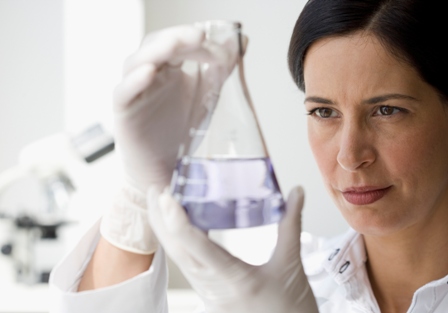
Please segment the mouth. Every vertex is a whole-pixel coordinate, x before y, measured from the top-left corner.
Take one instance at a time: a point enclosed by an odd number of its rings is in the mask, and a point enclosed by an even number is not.
[[[359,187],[349,188],[343,191],[342,194],[346,201],[352,204],[357,205],[365,205],[373,203],[379,200],[385,196],[391,188],[391,186],[385,188],[371,187]]]

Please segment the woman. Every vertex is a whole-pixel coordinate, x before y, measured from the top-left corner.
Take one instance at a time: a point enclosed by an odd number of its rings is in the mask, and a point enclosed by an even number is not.
[[[293,78],[306,97],[305,104],[308,114],[309,141],[329,193],[352,229],[345,235],[315,247],[304,247],[315,250],[303,256],[304,273],[300,256],[300,216],[304,193],[300,188],[293,189],[288,199],[287,212],[279,227],[279,241],[271,260],[265,266],[253,267],[234,258],[211,242],[199,231],[189,225],[184,212],[169,195],[160,191],[167,185],[185,120],[181,113],[172,117],[173,106],[188,102],[193,81],[183,74],[178,65],[186,58],[214,64],[216,51],[206,48],[201,30],[187,26],[169,29],[149,35],[142,46],[125,64],[125,77],[116,92],[117,141],[121,148],[127,184],[119,195],[116,204],[101,222],[101,237],[95,227],[75,251],[81,258],[70,255],[53,271],[51,282],[60,294],[59,312],[166,312],[165,292],[166,282],[163,251],[158,249],[151,229],[155,232],[163,248],[176,262],[204,301],[206,312],[319,312],[418,312],[446,312],[448,308],[448,119],[447,103],[448,89],[444,74],[448,72],[447,49],[443,42],[444,16],[442,3],[413,0],[310,0],[300,15],[293,33],[288,58]],[[161,139],[164,124],[181,126]],[[209,66],[202,74],[213,75],[213,66]],[[145,200],[145,190],[151,190]]]

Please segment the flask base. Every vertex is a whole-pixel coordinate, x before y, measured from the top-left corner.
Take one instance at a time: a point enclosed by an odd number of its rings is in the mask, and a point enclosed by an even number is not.
[[[192,224],[203,230],[243,228],[259,226],[275,223],[280,220],[285,209],[285,203],[282,196],[269,158],[225,159],[185,158],[177,164],[174,193],[186,211]]]
[[[283,214],[285,205],[282,199],[273,197],[265,199],[251,199],[223,200],[214,202],[198,203],[183,203],[183,206],[186,210],[192,224],[203,230],[243,228],[259,226],[275,223],[279,221]]]

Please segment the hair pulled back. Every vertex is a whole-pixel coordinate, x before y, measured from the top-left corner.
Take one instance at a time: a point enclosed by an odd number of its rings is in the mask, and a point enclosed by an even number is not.
[[[298,19],[294,28],[290,43],[288,54],[288,63],[291,74],[299,89],[305,92],[304,69],[304,62],[307,51],[312,44],[322,38],[348,35],[360,31],[365,31],[375,35],[390,53],[414,67],[423,79],[437,90],[444,99],[448,99],[448,84],[445,76],[448,72],[448,46],[445,42],[447,26],[447,16],[444,6],[444,1],[430,0],[310,0],[305,6]]]

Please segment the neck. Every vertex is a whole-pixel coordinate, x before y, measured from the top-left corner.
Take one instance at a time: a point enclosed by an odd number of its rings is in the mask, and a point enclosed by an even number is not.
[[[407,312],[413,296],[417,289],[430,282],[445,277],[448,273],[448,227],[446,227],[448,219],[448,210],[443,210],[442,214],[432,217],[432,221],[427,221],[387,236],[381,237],[364,235],[364,239],[368,256],[367,269],[372,288],[382,313],[398,313]]]

